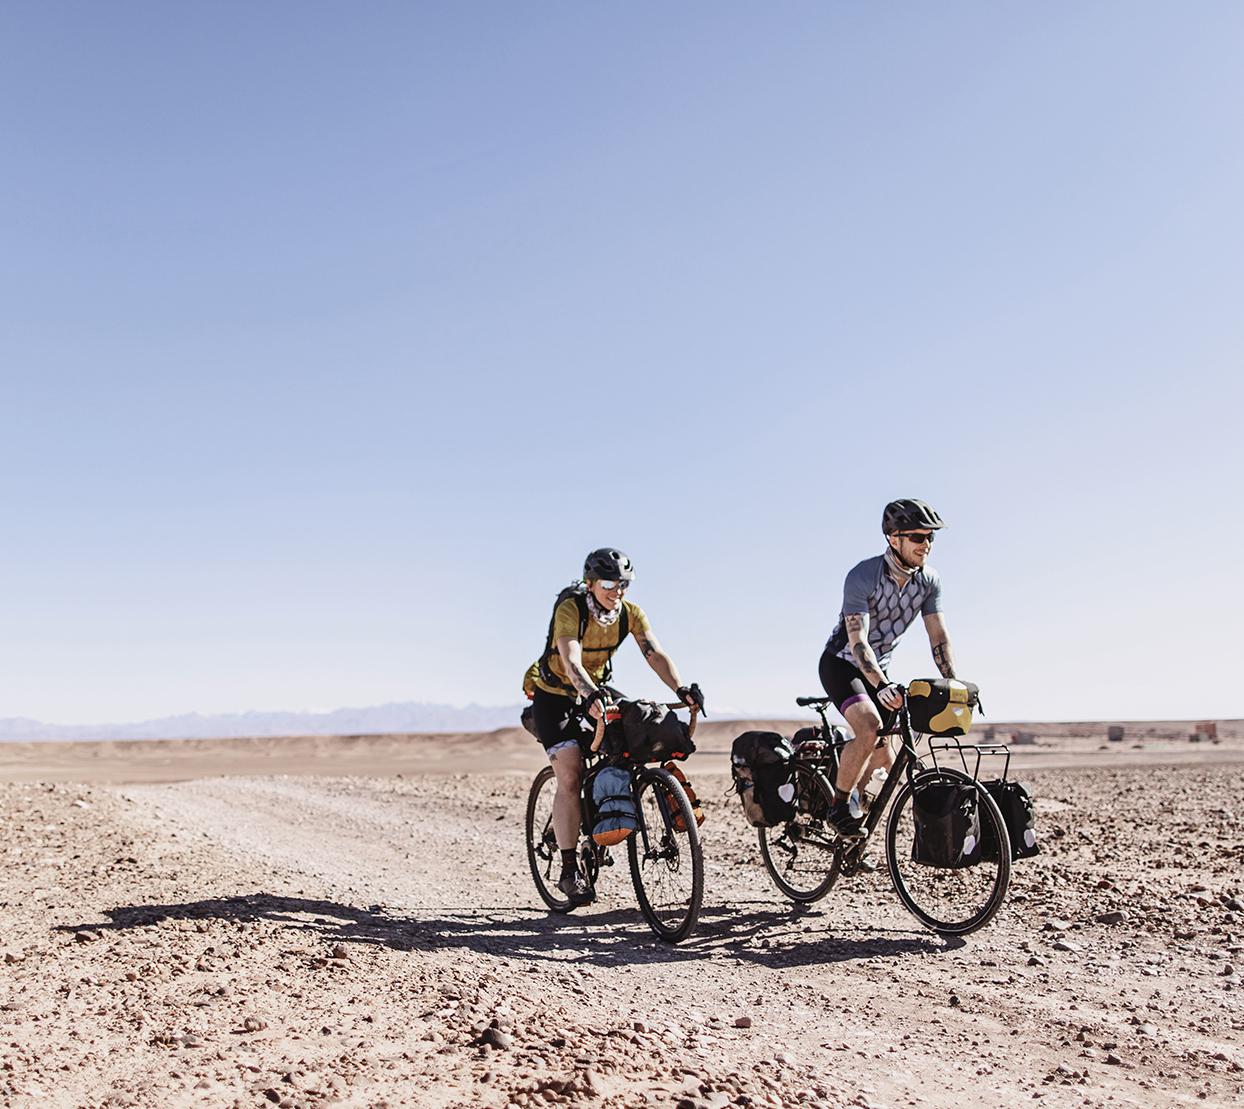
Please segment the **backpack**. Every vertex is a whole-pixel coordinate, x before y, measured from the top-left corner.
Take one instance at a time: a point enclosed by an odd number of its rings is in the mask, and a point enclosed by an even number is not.
[[[786,739],[777,732],[751,731],[740,734],[732,743],[731,762],[736,791],[739,795],[748,821],[755,827],[768,827],[791,820],[795,813],[794,799],[795,795],[793,753]]]
[[[1030,857],[1040,852],[1035,831],[1034,804],[1032,796],[1022,783],[1005,780],[992,780],[981,783],[996,803],[1000,811],[1009,836],[1012,860]],[[983,830],[982,841],[982,859],[992,860],[998,859],[998,846],[992,827]]]
[[[579,619],[578,637],[581,642],[587,630],[590,617],[586,594],[586,583],[580,581],[562,589],[558,594],[550,618],[544,649],[537,665],[540,678],[550,686],[567,690],[573,696],[579,696],[574,687],[557,676],[551,668],[550,661],[557,648],[552,639],[557,608],[567,599],[573,598],[578,609]],[[629,614],[624,601],[617,624],[619,635],[613,647],[603,649],[612,653],[625,639],[629,631]],[[612,678],[612,661],[611,656],[606,662],[600,685],[607,684]]]
[[[646,762],[685,758],[695,751],[695,743],[690,739],[689,727],[664,705],[645,700],[621,701],[620,721],[607,725],[605,747],[607,754],[616,757],[623,757],[633,762]]]
[[[619,768],[607,767],[600,770],[595,776],[592,783],[592,800],[596,815],[593,830],[593,841],[604,846],[613,846],[625,840],[637,828],[637,814],[631,788],[631,780],[628,772]]]
[[[974,783],[936,779],[916,784],[912,799],[915,831],[912,848],[912,861],[935,868],[958,869],[973,866],[981,860],[981,831],[976,788]]]
[[[691,805],[694,819],[697,827],[703,825],[705,819],[705,815],[698,802],[698,798],[688,779],[682,771],[675,763],[667,762],[663,767],[679,781]],[[675,806],[671,797],[672,824],[677,832],[685,832],[687,828],[680,808]]]

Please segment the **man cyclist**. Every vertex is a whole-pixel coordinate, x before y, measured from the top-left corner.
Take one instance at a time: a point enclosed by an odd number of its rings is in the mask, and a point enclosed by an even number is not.
[[[902,498],[885,505],[882,526],[887,543],[884,553],[858,563],[846,576],[841,614],[818,664],[822,685],[846,720],[854,736],[841,750],[830,821],[844,835],[858,835],[861,822],[851,804],[852,794],[878,767],[888,769],[893,760],[888,743],[876,739],[884,721],[887,728],[902,705],[902,694],[885,673],[894,648],[919,613],[923,618],[935,663],[944,678],[956,677],[950,643],[942,613],[940,576],[927,562],[936,531],[946,526],[938,513],[923,501]]]
[[[555,608],[544,655],[527,672],[523,688],[531,698],[531,729],[547,752],[556,778],[552,823],[561,857],[560,891],[577,904],[593,900],[593,891],[580,870],[577,850],[581,821],[580,791],[583,771],[583,752],[592,744],[594,724],[617,693],[607,686],[612,657],[628,634],[633,636],[650,667],[686,706],[693,704],[692,688],[683,684],[675,664],[655,640],[643,609],[623,596],[635,578],[632,560],[615,548],[593,550],[584,561],[582,589],[565,596]]]

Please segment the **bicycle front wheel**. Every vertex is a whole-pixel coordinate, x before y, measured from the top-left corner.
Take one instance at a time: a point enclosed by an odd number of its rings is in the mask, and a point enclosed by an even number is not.
[[[1001,813],[987,791],[966,774],[950,769],[931,769],[920,772],[900,789],[889,814],[886,829],[886,851],[888,867],[897,893],[906,908],[929,928],[944,935],[966,935],[986,925],[1000,909],[1009,886],[1011,863],[1009,840]],[[963,869],[941,869],[912,861],[915,830],[912,800],[915,790],[924,784],[951,781],[975,786],[982,840],[1000,845],[996,858],[986,859]]]
[[[833,801],[832,792],[823,775],[812,767],[795,764],[796,814],[790,821],[780,825],[758,828],[759,845],[764,864],[771,878],[782,893],[797,903],[812,903],[825,896],[836,882],[842,868],[843,842],[826,818]]]
[[[653,931],[665,941],[677,942],[689,935],[697,922],[703,895],[703,859],[698,829],[691,804],[676,777],[664,769],[646,768],[638,771],[633,782],[639,827],[627,839],[629,863],[636,895],[642,912]]]
[[[570,900],[556,887],[560,873],[560,855],[552,822],[553,802],[557,787],[552,766],[546,766],[539,771],[532,784],[528,799],[525,824],[528,861],[537,891],[547,906],[556,912],[568,912],[572,906]]]

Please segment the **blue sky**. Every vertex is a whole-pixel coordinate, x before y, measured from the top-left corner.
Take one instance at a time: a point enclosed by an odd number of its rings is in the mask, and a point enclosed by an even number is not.
[[[328,708],[396,700],[507,703],[542,641],[552,597],[594,545],[620,544],[639,565],[635,597],[684,671],[720,705],[762,713],[816,689],[816,658],[838,612],[844,572],[881,548],[879,510],[895,495],[929,499],[951,523],[934,550],[961,672],[980,683],[994,718],[1238,716],[1244,595],[1231,573],[1244,545],[1238,502],[1244,337],[1243,10],[1237,4],[548,5],[12,3],[0,10],[0,376],[0,493],[9,521],[0,559],[0,714],[74,723],[253,708]],[[918,628],[896,656],[896,677],[932,669]],[[629,648],[617,667],[624,688],[654,693],[655,680]]]

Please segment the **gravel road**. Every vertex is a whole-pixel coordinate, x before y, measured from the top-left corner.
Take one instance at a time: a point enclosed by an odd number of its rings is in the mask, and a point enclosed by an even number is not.
[[[698,932],[677,949],[655,941],[638,913],[624,865],[605,872],[598,904],[569,916],[548,916],[534,894],[523,856],[521,822],[529,775],[519,772],[383,778],[248,777],[123,786],[23,783],[0,785],[5,865],[0,880],[0,1098],[5,1106],[531,1106],[544,1104],[710,1106],[1229,1105],[1244,1097],[1244,779],[1241,765],[1034,770],[1024,775],[1037,795],[1044,854],[1018,863],[1009,901],[990,928],[959,942],[926,933],[899,906],[884,871],[842,882],[819,906],[796,910],[767,882],[753,836],[719,772],[698,771],[688,766],[705,806],[706,901]]]

